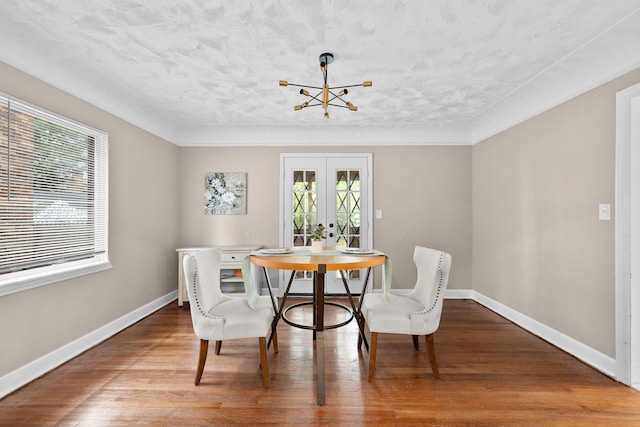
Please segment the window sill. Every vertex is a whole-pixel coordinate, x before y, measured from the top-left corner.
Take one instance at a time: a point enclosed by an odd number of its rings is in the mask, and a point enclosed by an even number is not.
[[[33,271],[14,273],[9,273],[0,277],[0,296],[7,295],[50,284],[109,269],[112,267],[110,263],[107,259],[92,259],[73,262],[66,264],[40,268]]]

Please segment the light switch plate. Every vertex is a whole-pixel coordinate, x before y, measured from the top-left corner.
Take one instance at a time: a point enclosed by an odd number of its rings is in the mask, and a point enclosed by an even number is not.
[[[611,215],[610,204],[599,204],[599,220],[609,220],[611,219]]]

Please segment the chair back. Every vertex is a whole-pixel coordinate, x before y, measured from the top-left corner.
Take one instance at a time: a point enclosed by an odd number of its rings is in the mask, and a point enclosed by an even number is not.
[[[211,309],[222,301],[223,295],[220,286],[220,268],[222,261],[222,256],[220,248],[215,248],[196,252],[189,254],[183,258],[183,267],[185,278],[185,282],[189,299],[191,312],[194,319],[199,315],[208,313]]]
[[[447,286],[451,264],[451,255],[442,251],[424,247],[416,246],[414,252],[414,259],[417,269],[417,281],[413,291],[408,295],[412,298],[416,300],[425,307],[427,312],[437,313],[438,318],[442,308],[444,292]]]

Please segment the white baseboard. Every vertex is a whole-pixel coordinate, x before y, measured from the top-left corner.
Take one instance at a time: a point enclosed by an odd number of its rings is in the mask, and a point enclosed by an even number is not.
[[[83,336],[13,371],[0,378],[0,399],[12,392],[43,375],[126,328],[168,304],[177,299],[177,290],[169,293]]]
[[[445,293],[445,298],[450,299],[471,299],[486,307],[528,331],[561,349],[587,364],[600,371],[604,374],[615,379],[616,375],[616,360],[570,337],[547,326],[500,303],[473,290],[466,290],[448,289]]]
[[[448,289],[446,290],[445,291],[445,299],[470,299],[475,300],[475,296],[476,294],[474,291],[470,290]]]

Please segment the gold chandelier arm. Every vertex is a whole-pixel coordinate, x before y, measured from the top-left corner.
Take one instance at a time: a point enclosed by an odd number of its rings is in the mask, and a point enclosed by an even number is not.
[[[328,106],[332,107],[336,107],[348,109],[352,111],[357,111],[358,109],[358,107],[354,105],[350,102],[346,102],[346,105],[342,105],[329,102]],[[313,106],[316,106],[320,104],[318,104],[313,104]]]
[[[318,98],[322,92],[320,92],[315,95],[311,95],[307,90],[303,89],[301,89],[299,93],[304,96],[310,97],[316,101],[320,103],[322,103],[322,101]]]
[[[329,94],[333,95],[332,96],[328,101],[330,104],[333,100],[338,99],[344,103],[346,104],[346,101],[341,97],[346,94],[347,94],[347,91],[341,92],[337,94],[331,91],[331,88],[329,88]]]
[[[304,88],[314,89],[323,90],[323,87],[312,86],[308,85],[304,85],[286,82],[287,81],[280,81],[280,86],[292,86]],[[283,85],[282,82],[287,83]]]
[[[329,88],[331,90],[347,88],[354,87],[371,87],[372,85],[372,81],[366,81],[360,84],[356,84],[340,86],[333,86]]]

